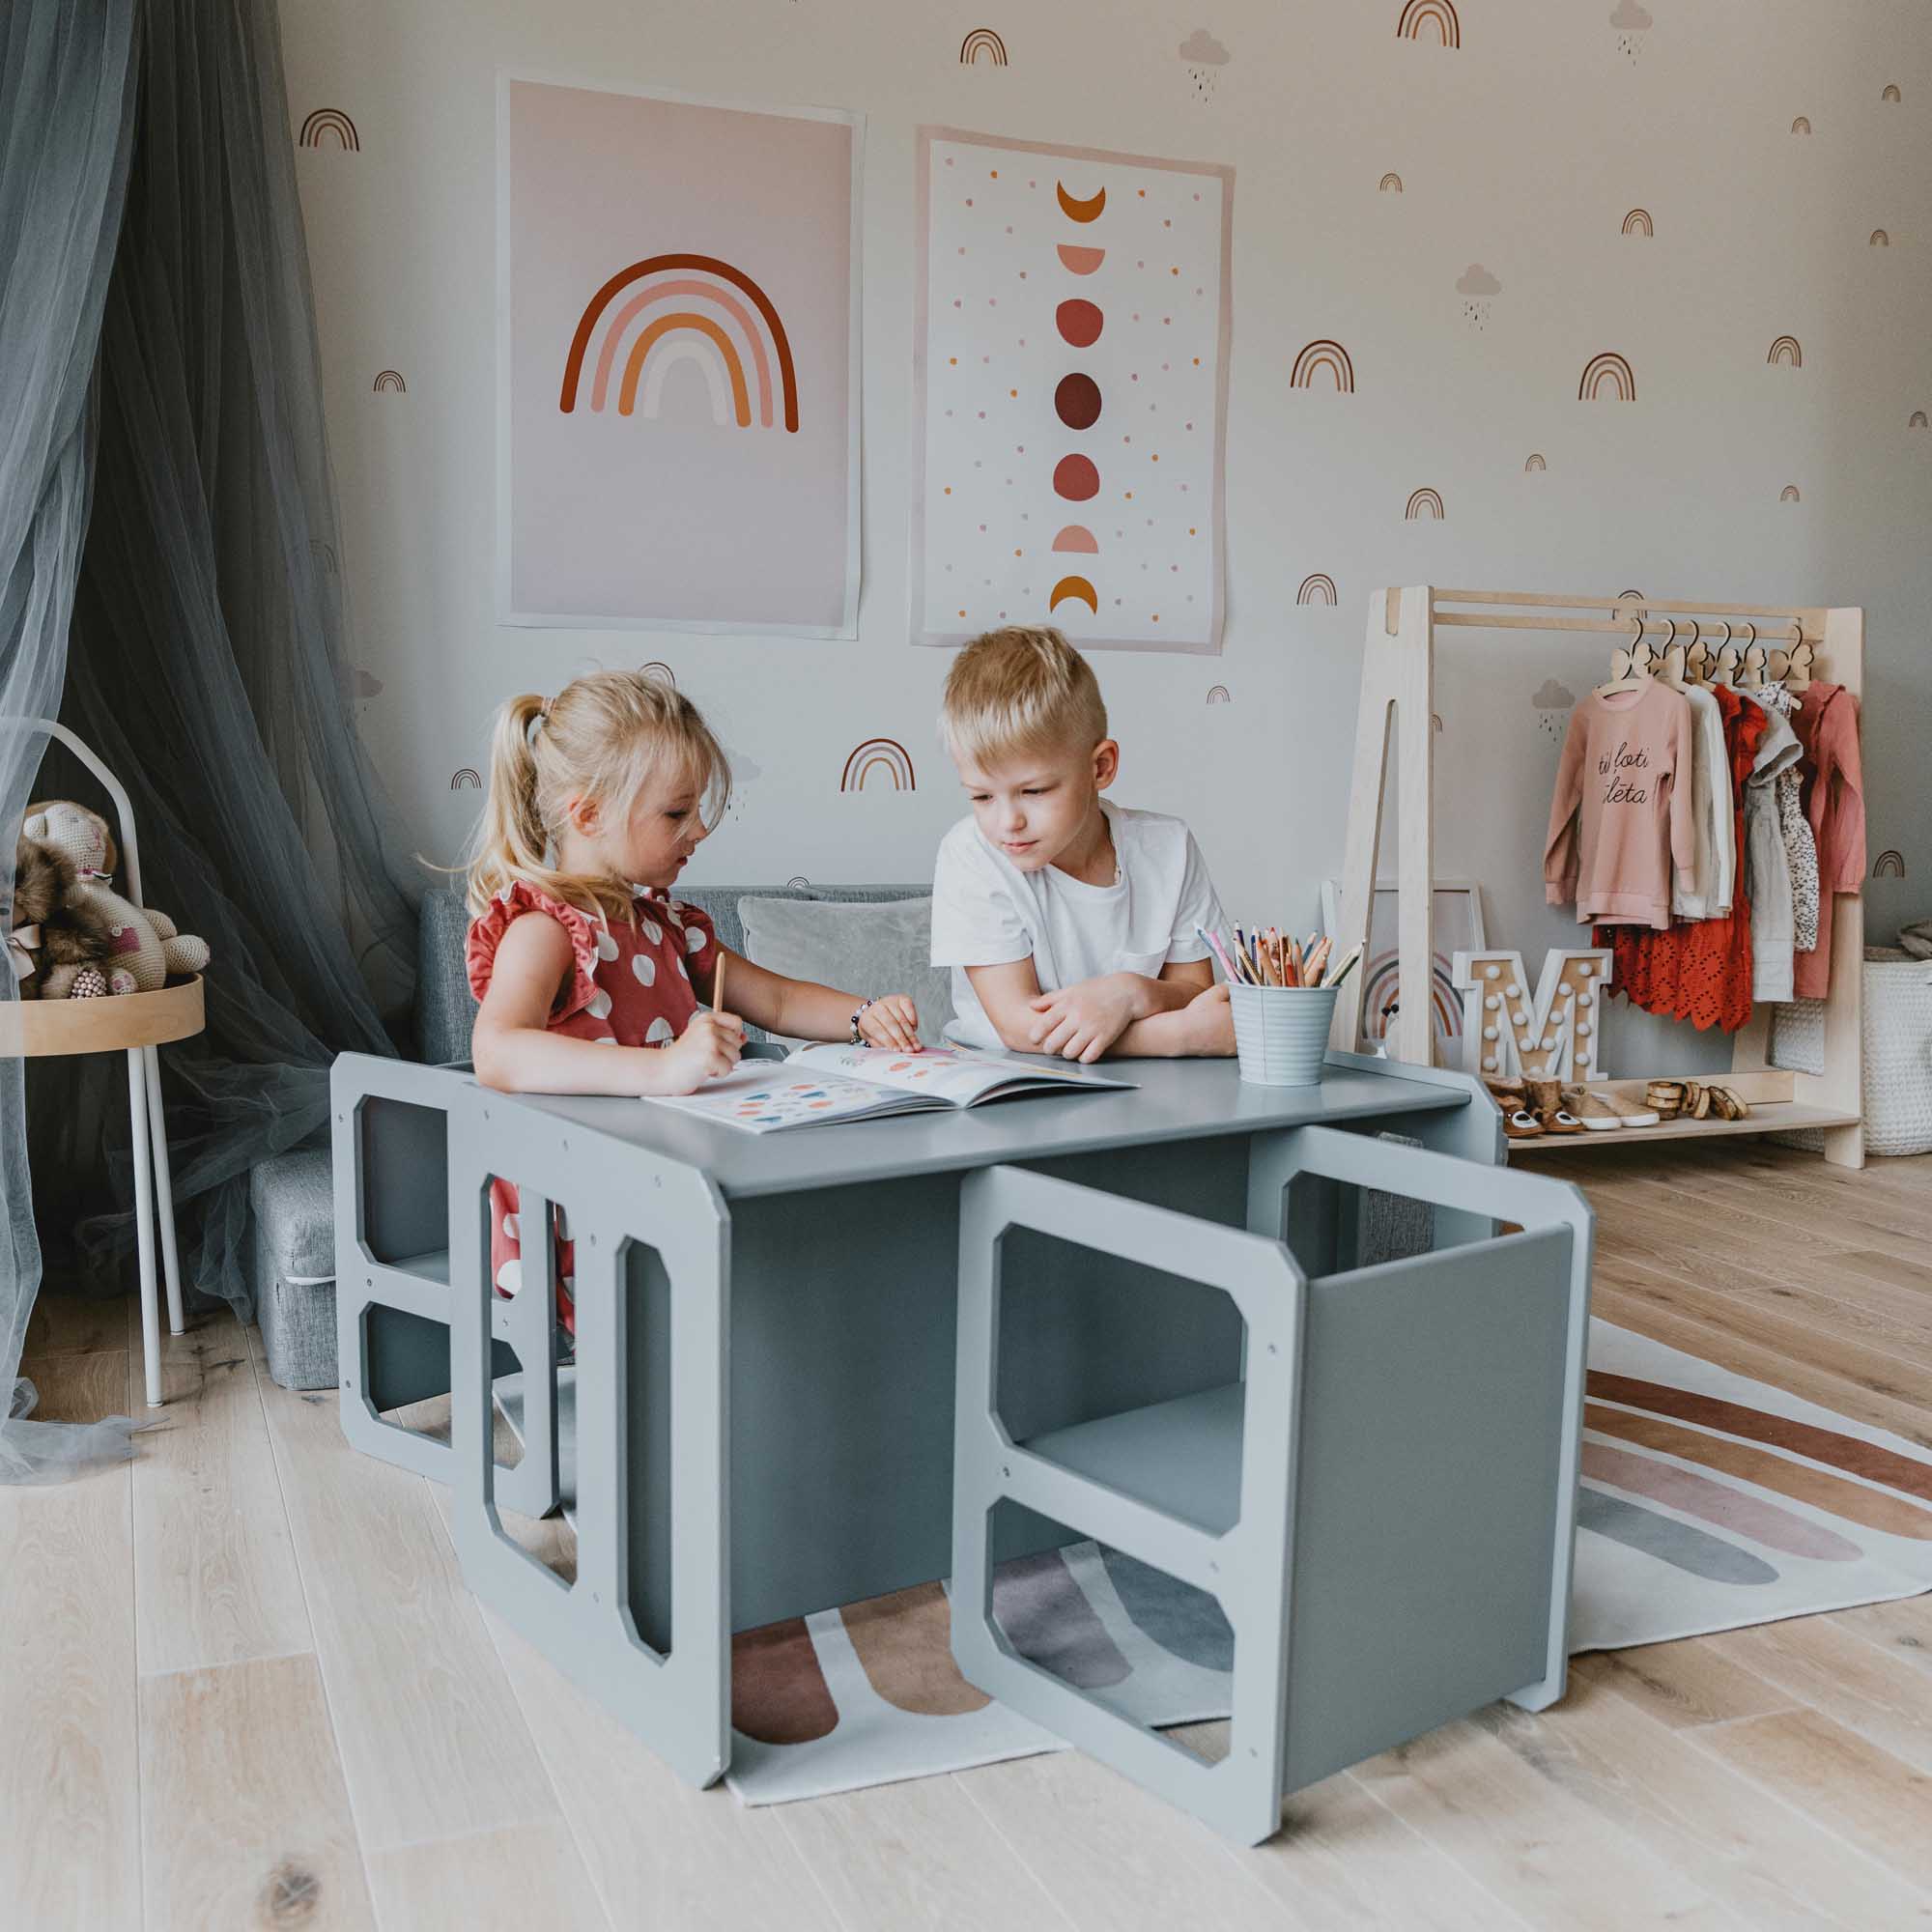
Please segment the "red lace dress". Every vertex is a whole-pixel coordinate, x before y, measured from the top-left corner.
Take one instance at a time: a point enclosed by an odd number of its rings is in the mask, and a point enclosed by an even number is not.
[[[557,993],[546,1030],[602,1043],[660,1047],[681,1036],[699,1005],[694,980],[709,987],[719,954],[710,918],[693,906],[647,895],[635,899],[636,925],[598,920],[519,882],[469,926],[465,956],[469,985],[480,1001],[489,987],[497,945],[513,921],[528,913],[548,915],[564,927],[572,946],[571,977]],[[492,1277],[500,1294],[512,1295],[522,1287],[518,1189],[499,1178],[492,1185]],[[557,1305],[561,1325],[574,1336],[574,1253],[560,1209],[556,1214]]]
[[[1715,1025],[1732,1034],[1748,1021],[1752,1003],[1752,940],[1741,856],[1730,913],[1703,921],[1679,923],[1665,929],[1620,925],[1597,925],[1594,944],[1614,949],[1614,987],[1637,1007],[1707,1030]],[[1745,852],[1743,788],[1770,722],[1765,710],[1719,684],[1712,688],[1721,712],[1733,786],[1734,833],[1738,854]]]

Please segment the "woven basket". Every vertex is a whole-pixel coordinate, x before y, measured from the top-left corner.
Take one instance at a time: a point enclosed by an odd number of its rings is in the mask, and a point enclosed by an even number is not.
[[[1932,962],[1916,959],[1899,949],[1866,948],[1862,982],[1862,1065],[1865,1149],[1868,1155],[1909,1155],[1932,1151]],[[1803,1003],[1779,1009],[1772,1062],[1808,1071],[1823,1070],[1809,1062],[1822,1057],[1822,1003]],[[1823,1145],[1823,1135],[1814,1129],[1774,1137],[1788,1144],[1815,1148]]]

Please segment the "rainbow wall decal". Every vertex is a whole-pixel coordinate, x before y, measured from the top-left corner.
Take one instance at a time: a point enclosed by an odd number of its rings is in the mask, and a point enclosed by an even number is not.
[[[669,665],[661,661],[649,661],[639,668],[641,675],[659,680],[674,687],[676,683],[674,672]]]
[[[991,28],[980,27],[968,32],[961,43],[958,62],[963,65],[987,65],[1005,69],[1009,64],[1009,56],[1001,36]]]
[[[1406,0],[1396,30],[1397,37],[1416,42],[1425,38],[1425,28],[1433,27],[1440,44],[1446,48],[1460,48],[1460,23],[1452,0]]]
[[[873,770],[884,770],[892,789],[910,791],[916,789],[913,764],[904,748],[895,740],[877,738],[863,743],[854,749],[845,763],[840,783],[840,792],[864,790]]]
[[[1783,335],[1775,340],[1768,353],[1767,361],[1769,365],[1798,368],[1803,366],[1801,346],[1795,337]]]
[[[1905,863],[1901,853],[1895,849],[1889,848],[1880,854],[1873,867],[1872,877],[1892,877],[1903,878],[1907,875]]]
[[[1321,605],[1333,608],[1338,604],[1337,589],[1332,578],[1324,573],[1315,573],[1306,578],[1299,586],[1296,599],[1297,606]]]
[[[1883,102],[1897,103],[1902,100],[1902,96],[1899,88],[1894,84],[1888,84],[1882,91],[1881,99]]]
[[[1607,385],[1614,400],[1634,401],[1635,391],[1634,373],[1626,358],[1613,352],[1603,352],[1592,357],[1586,365],[1579,382],[1578,398],[1584,400],[1597,400]]]
[[[1801,498],[1800,489],[1794,484],[1788,484],[1781,490],[1779,499],[1780,503],[1791,502],[1799,502]]]
[[[801,891],[810,889],[810,881],[805,875],[794,875],[785,882],[788,889]]]
[[[452,791],[466,788],[482,789],[482,782],[479,773],[472,768],[461,768],[452,775],[449,787]]]
[[[1523,468],[1525,473],[1541,473],[1547,470],[1547,461],[1540,452],[1533,452],[1526,458]]]
[[[1426,517],[1430,520],[1440,521],[1444,515],[1442,500],[1435,489],[1425,486],[1414,491],[1407,499],[1405,511],[1405,520],[1415,521]]]
[[[1227,687],[1218,684],[1209,688],[1205,702],[1209,706],[1230,704],[1231,697]]]
[[[1650,213],[1642,208],[1634,208],[1628,213],[1623,221],[1621,231],[1624,236],[1638,235],[1647,238],[1654,237],[1654,224]]]
[[[1889,238],[1888,232],[1882,229],[1876,229],[1870,234],[1868,246],[1877,247],[1889,247]]]
[[[311,112],[303,122],[298,137],[298,146],[320,150],[325,144],[325,137],[332,134],[339,149],[346,152],[359,152],[359,137],[353,120],[340,109],[323,108]]]
[[[1810,135],[1812,131],[1811,124],[1806,116],[1801,115],[1794,119],[1791,125],[1790,131],[1793,135]]]
[[[1378,185],[1378,192],[1404,193],[1404,185],[1400,176],[1393,172],[1383,174]]]
[[[604,412],[619,348],[630,337],[618,388],[617,412],[627,416],[637,412],[640,383],[646,419],[659,415],[665,377],[679,360],[696,361],[711,388],[714,421],[751,428],[755,407],[757,426],[770,429],[781,407],[786,432],[798,432],[800,412],[792,349],[778,311],[758,283],[737,268],[710,255],[672,253],[639,261],[610,277],[585,305],[574,333],[562,380],[558,410],[565,414],[576,411],[583,368],[593,341],[602,334],[590,384],[589,407],[594,413]],[[615,298],[636,283],[644,284],[613,310]]]
[[[1924,429],[1928,427],[1928,419],[1927,412],[1922,410],[1917,410],[1912,412],[1908,422],[1908,428],[1917,429]]]
[[[1309,389],[1314,387],[1317,372],[1325,369],[1332,379],[1337,393],[1351,394],[1356,390],[1351,359],[1346,350],[1339,342],[1323,338],[1309,342],[1299,352],[1293,366],[1290,385],[1294,388]]]
[[[1649,601],[1641,591],[1636,589],[1627,589],[1619,593],[1616,600],[1619,606],[1632,605],[1646,606]],[[1612,615],[1618,614],[1612,611]]]
[[[393,369],[385,369],[378,374],[373,383],[373,391],[377,393],[407,393],[407,385],[401,374]]]

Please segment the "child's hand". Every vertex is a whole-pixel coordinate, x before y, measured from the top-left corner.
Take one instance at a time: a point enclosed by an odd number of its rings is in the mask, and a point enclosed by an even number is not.
[[[915,1054],[923,1051],[918,1033],[918,1016],[914,1001],[907,995],[894,994],[875,998],[858,1016],[858,1029],[863,1039],[870,1045]]]
[[[1035,997],[1030,1003],[1037,1016],[1028,1030],[1037,1051],[1089,1063],[1097,1060],[1138,1015],[1138,999],[1130,975],[1107,975]]]
[[[1197,995],[1180,1012],[1184,1022],[1188,1053],[1203,1057],[1233,1056],[1236,1051],[1229,988],[1225,983],[1215,983]]]
[[[672,1094],[692,1094],[708,1079],[730,1072],[739,1062],[744,1044],[744,1023],[733,1014],[702,1009],[694,1015],[683,1036],[672,1044],[657,1050],[661,1072],[671,1075],[674,1084],[655,1090]]]

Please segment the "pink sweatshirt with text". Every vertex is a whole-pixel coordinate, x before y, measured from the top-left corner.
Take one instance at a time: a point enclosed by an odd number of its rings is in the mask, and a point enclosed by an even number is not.
[[[1548,903],[1576,902],[1578,922],[1669,926],[1673,867],[1685,890],[1693,884],[1695,790],[1692,781],[1693,723],[1690,703],[1667,684],[1653,681],[1637,691],[1585,696],[1573,711],[1560,758],[1548,825],[1544,866]]]

